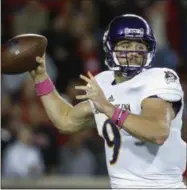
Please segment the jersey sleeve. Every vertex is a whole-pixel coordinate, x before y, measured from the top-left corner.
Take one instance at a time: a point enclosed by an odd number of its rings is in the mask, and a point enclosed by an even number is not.
[[[154,73],[148,78],[147,84],[143,92],[142,96],[142,100],[151,96],[156,96],[162,99],[170,102],[174,102],[179,101],[183,99],[183,91],[180,82],[180,80],[176,72],[170,69],[165,69],[165,68],[163,69],[156,69]]]

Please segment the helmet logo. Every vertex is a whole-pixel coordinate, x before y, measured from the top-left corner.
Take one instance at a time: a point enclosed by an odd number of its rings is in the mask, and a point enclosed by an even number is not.
[[[142,28],[138,29],[134,28],[126,28],[124,29],[125,37],[129,38],[127,37],[135,37],[142,38],[144,35],[144,29]]]

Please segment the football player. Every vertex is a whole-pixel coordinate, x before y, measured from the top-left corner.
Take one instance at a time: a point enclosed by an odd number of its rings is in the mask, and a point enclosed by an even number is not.
[[[103,41],[103,45],[106,56],[105,63],[110,70],[102,72],[94,77],[89,71],[87,76],[79,75],[86,82],[85,86],[75,86],[76,89],[85,91],[85,94],[77,96],[76,98],[84,101],[74,106],[70,105],[63,99],[59,95],[46,72],[44,58],[37,57],[36,60],[40,65],[30,73],[35,83],[36,92],[43,104],[48,116],[55,126],[64,133],[72,134],[89,126],[92,122],[96,123],[98,134],[104,139],[105,143],[106,160],[112,188],[185,188],[182,179],[182,175],[185,169],[186,161],[186,145],[181,138],[182,115],[183,109],[183,91],[181,87],[178,75],[172,70],[165,68],[151,68],[151,64],[156,51],[156,41],[152,30],[146,20],[136,15],[126,14],[117,17],[113,19],[104,35]]]

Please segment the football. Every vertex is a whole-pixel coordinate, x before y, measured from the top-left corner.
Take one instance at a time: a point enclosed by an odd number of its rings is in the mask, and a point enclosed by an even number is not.
[[[33,70],[37,66],[36,57],[38,56],[42,57],[41,56],[45,53],[47,45],[47,40],[44,36],[35,34],[24,34],[16,36],[15,37],[9,40],[4,44],[2,45],[1,52],[1,70],[3,74],[17,74]]]

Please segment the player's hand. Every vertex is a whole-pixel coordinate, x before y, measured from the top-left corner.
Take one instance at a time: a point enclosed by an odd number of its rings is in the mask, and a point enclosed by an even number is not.
[[[80,78],[84,80],[88,84],[85,86],[75,86],[75,89],[82,90],[83,90],[88,93],[84,95],[80,95],[76,96],[76,99],[82,100],[85,99],[90,99],[94,104],[96,108],[99,112],[103,113],[104,111],[105,104],[108,104],[108,101],[105,96],[102,90],[98,84],[96,80],[90,72],[88,72],[88,74],[89,78],[85,76],[81,75],[80,74]]]
[[[41,57],[36,57],[36,61],[38,64],[38,65],[35,69],[30,72],[31,77],[32,77],[36,84],[37,83],[43,81],[48,77],[47,74],[46,69],[45,58],[45,54]]]

